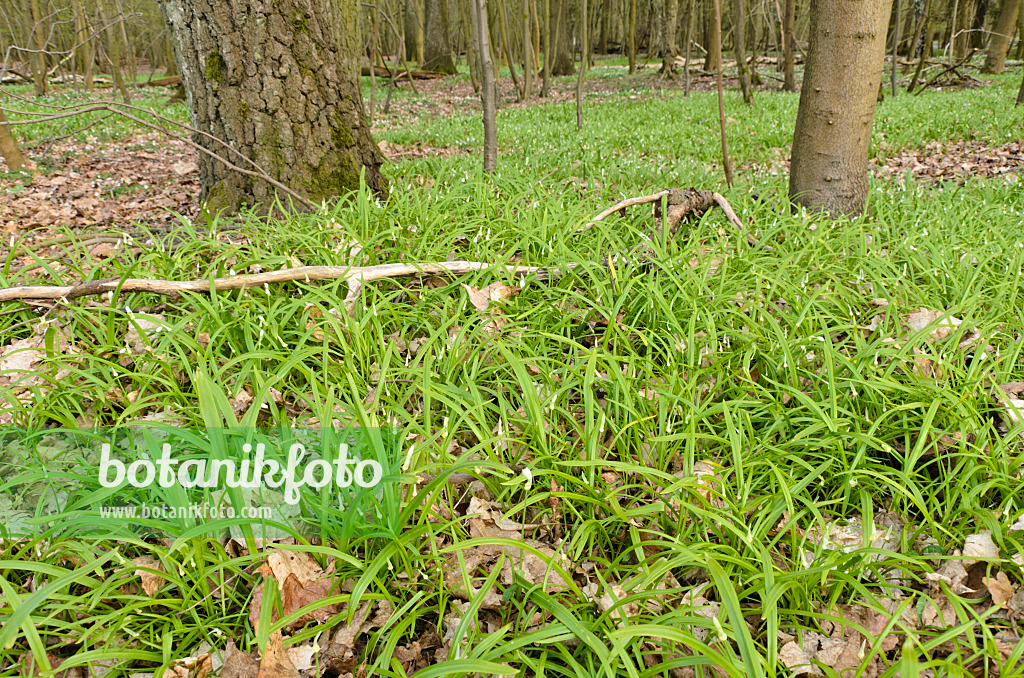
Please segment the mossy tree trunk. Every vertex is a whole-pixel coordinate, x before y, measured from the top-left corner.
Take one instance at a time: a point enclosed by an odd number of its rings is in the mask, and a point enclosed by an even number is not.
[[[793,141],[789,195],[794,202],[833,215],[863,213],[868,187],[868,158],[870,137],[883,70],[886,35],[892,0],[812,0],[810,12],[810,35],[808,52]]]
[[[426,0],[425,59],[423,65],[423,70],[447,74],[455,74],[456,70],[453,60],[449,31],[449,24],[446,0]]]
[[[316,203],[358,188],[362,169],[370,189],[384,195],[388,188],[380,169],[383,159],[363,116],[357,68],[360,48],[358,0],[224,0],[213,4],[205,0],[159,0],[173,40],[193,126],[228,143],[237,154],[199,134],[194,141],[241,167],[250,168],[245,158],[254,161],[273,178]],[[269,206],[276,190],[270,184],[231,170],[205,154],[200,154],[201,196],[210,211],[234,210],[245,204]]]

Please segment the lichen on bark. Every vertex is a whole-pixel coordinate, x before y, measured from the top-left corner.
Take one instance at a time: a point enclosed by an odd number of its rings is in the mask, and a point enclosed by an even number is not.
[[[178,65],[186,90],[193,126],[228,143],[236,153],[199,134],[195,141],[241,167],[249,167],[248,157],[275,179],[315,203],[358,189],[362,173],[369,187],[380,195],[387,193],[387,183],[380,170],[383,161],[363,114],[358,72],[358,0],[160,0],[175,47]],[[242,206],[271,205],[275,197],[275,187],[237,172],[201,153],[202,199],[210,211],[234,210]]]

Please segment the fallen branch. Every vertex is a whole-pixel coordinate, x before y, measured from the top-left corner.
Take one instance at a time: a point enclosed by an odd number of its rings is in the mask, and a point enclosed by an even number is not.
[[[146,292],[165,295],[178,295],[185,292],[204,293],[261,286],[265,284],[295,281],[345,280],[350,288],[345,300],[346,308],[355,301],[363,283],[384,278],[431,275],[462,275],[470,272],[495,268],[491,263],[468,261],[453,261],[438,263],[409,263],[387,264],[365,267],[327,266],[307,266],[255,274],[240,275],[209,280],[180,281],[155,279],[109,279],[86,282],[71,286],[20,286],[0,288],[0,302],[35,299],[68,301],[79,297],[111,293],[116,294]],[[533,274],[545,279],[561,276],[560,270],[544,267],[504,266],[505,272],[522,278]]]
[[[427,80],[443,78],[444,74],[412,69],[413,70],[406,69],[396,75],[389,69],[379,66],[375,66],[373,72],[376,77],[383,77],[390,78],[394,76],[398,79],[407,77],[412,79]],[[369,66],[365,65],[361,67],[361,76],[367,76],[371,75],[371,70]]]
[[[670,191],[664,190],[649,195],[631,198],[622,200],[593,217],[591,221],[577,229],[577,234],[594,226],[596,222],[600,221],[614,213],[620,211],[624,213],[625,208],[636,205],[650,203],[659,201],[661,198],[669,195]]]

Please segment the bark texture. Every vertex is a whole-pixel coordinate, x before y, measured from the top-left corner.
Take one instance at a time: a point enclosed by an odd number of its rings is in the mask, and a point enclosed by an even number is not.
[[[0,109],[0,155],[4,158],[9,172],[21,170],[24,166],[24,158],[13,136],[4,113]]]
[[[863,212],[868,186],[868,156],[870,136],[883,69],[886,34],[893,0],[811,0],[809,48],[793,140],[789,196],[796,203],[837,216],[841,214],[854,215]]]
[[[452,57],[447,6],[447,0],[426,0],[425,58],[422,69],[447,74],[455,74],[456,70]]]
[[[160,0],[172,39],[193,126],[226,142],[239,153],[234,153],[206,137],[196,134],[195,141],[241,167],[250,167],[244,157],[254,161],[275,179],[316,203],[359,187],[362,168],[367,183],[377,194],[386,194],[387,184],[379,169],[383,159],[364,118],[357,70],[359,49],[358,0]],[[245,204],[269,206],[275,196],[273,186],[238,173],[200,153],[201,196],[210,211],[234,210]]]
[[[1005,69],[1005,62],[1010,40],[1015,32],[1021,0],[1004,0],[1001,10],[994,26],[989,45],[986,60],[982,69],[983,73],[1002,73]]]

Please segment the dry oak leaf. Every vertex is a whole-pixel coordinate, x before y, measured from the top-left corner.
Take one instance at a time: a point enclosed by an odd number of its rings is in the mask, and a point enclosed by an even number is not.
[[[149,596],[153,596],[162,586],[165,582],[164,577],[159,574],[165,571],[161,562],[157,559],[151,556],[138,556],[131,561],[136,565],[135,575],[140,577],[143,590]]]
[[[277,584],[281,593],[283,615],[287,616],[306,606],[338,593],[335,589],[335,578],[329,574],[324,572],[309,553],[302,551],[288,551],[276,549],[271,551],[267,557],[267,562],[260,567],[259,571],[265,578],[272,577]],[[311,621],[323,623],[337,612],[337,604],[330,604],[315,609],[304,614],[289,624],[289,628],[297,628]],[[249,617],[253,630],[257,628],[261,610],[263,593],[265,582],[261,582],[253,591]],[[273,620],[279,618],[275,614]]]
[[[284,649],[282,636],[279,630],[269,637],[264,655],[260,661],[259,670],[254,678],[303,678],[292,662],[289,653]]]
[[[466,284],[462,284],[475,308],[482,313],[486,312],[494,315],[495,311],[490,309],[491,302],[506,301],[520,294],[521,288],[517,287],[508,286],[500,282],[497,282],[480,289],[478,289]]]
[[[947,337],[963,322],[944,311],[935,311],[922,308],[903,316],[903,322],[914,334],[922,331],[935,322],[941,320],[936,327],[927,335],[927,340],[934,343]]]
[[[1011,582],[1007,575],[1003,572],[999,572],[995,577],[985,577],[983,581],[991,596],[994,605],[1001,605],[1008,602],[1014,596],[1014,590]]]

